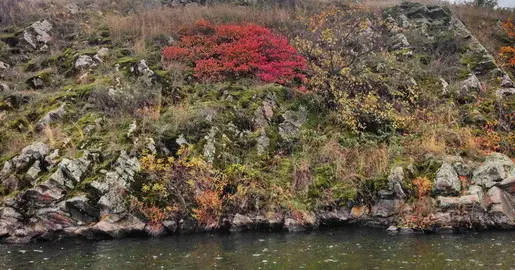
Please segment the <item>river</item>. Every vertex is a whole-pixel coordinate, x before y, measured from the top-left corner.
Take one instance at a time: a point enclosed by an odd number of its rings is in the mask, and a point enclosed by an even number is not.
[[[16,246],[8,245],[0,245],[0,268],[5,269],[174,269],[393,269],[515,269],[515,234],[511,232],[488,232],[461,234],[405,235],[393,235],[383,230],[348,227],[333,230],[304,233],[261,233],[255,232],[224,234],[204,234],[173,236],[158,238],[137,238],[96,242],[77,240],[65,240],[49,243],[40,243]]]

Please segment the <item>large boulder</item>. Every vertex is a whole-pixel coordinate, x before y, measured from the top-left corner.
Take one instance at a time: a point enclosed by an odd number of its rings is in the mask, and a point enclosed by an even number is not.
[[[397,197],[401,199],[405,199],[406,195],[402,188],[402,184],[404,180],[404,171],[402,167],[398,166],[393,168],[392,169],[390,174],[388,177],[388,185],[389,189],[393,191]]]
[[[46,20],[41,20],[43,21],[38,21],[33,23],[30,27],[26,28],[23,34],[23,40],[33,49],[45,49],[52,40],[52,38],[49,33],[52,29],[52,25]]]
[[[500,188],[496,187],[493,187],[488,190],[487,194],[489,198],[490,204],[491,202],[490,213],[491,213],[504,215],[507,219],[511,220],[511,225],[515,226],[515,196],[508,193]]]
[[[441,194],[458,194],[461,190],[461,184],[460,180],[456,171],[452,165],[448,163],[444,163],[439,169],[436,174],[433,190]]]
[[[334,209],[331,211],[323,211],[318,213],[318,216],[320,220],[320,224],[323,225],[339,225],[343,223],[346,223],[350,218],[350,210],[344,207],[338,209]]]
[[[238,214],[236,214],[233,218],[232,222],[231,223],[231,231],[239,231],[252,229],[254,226],[255,225],[253,221],[250,217],[244,215]]]
[[[402,205],[402,200],[391,200],[381,199],[372,207],[371,211],[371,215],[375,217],[381,217],[383,218],[390,217],[398,213],[399,213],[401,205]]]
[[[440,208],[445,209],[459,209],[463,207],[464,207],[468,209],[475,208],[473,207],[478,208],[482,206],[482,199],[479,194],[472,194],[468,195],[464,195],[459,197],[452,197],[438,196],[436,200]]]
[[[115,238],[119,238],[124,236],[137,235],[142,235],[146,234],[144,230],[146,224],[142,221],[136,217],[132,215],[128,215],[128,216],[120,220],[113,222],[107,219],[102,220],[91,227],[91,229],[86,231],[82,230],[76,233],[91,238],[92,233],[95,234],[104,234],[110,237]]]
[[[498,153],[493,153],[486,158],[485,162],[480,165],[473,173],[472,182],[478,185],[485,186],[491,186],[495,185],[508,177],[508,174],[512,169],[514,165],[512,160],[508,157],[502,154]]]

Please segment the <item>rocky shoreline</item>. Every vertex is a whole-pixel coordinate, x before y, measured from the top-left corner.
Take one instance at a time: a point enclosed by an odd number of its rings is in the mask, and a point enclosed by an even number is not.
[[[466,163],[459,157],[446,157],[436,175],[432,193],[433,197],[428,197],[431,211],[424,216],[423,226],[410,226],[406,221],[414,213],[415,204],[407,201],[402,187],[404,178],[411,168],[395,167],[388,178],[388,189],[379,191],[379,199],[372,205],[357,205],[310,213],[301,219],[287,214],[236,214],[224,218],[216,229],[203,227],[194,218],[183,218],[176,220],[164,220],[162,224],[163,230],[157,234],[191,233],[217,230],[222,231],[238,231],[255,230],[296,232],[316,229],[322,227],[354,224],[403,232],[453,232],[466,230],[515,229],[515,165],[511,159],[499,153],[492,153],[482,164]],[[30,188],[5,198],[0,209],[0,236],[3,243],[24,243],[36,241],[48,241],[69,237],[80,237],[88,239],[109,239],[137,235],[151,235],[150,223],[131,211],[124,198],[129,189],[134,176],[139,170],[139,160],[122,151],[110,171],[104,171],[105,179],[90,181],[86,186],[91,193],[68,194],[71,190],[83,182],[93,163],[98,161],[100,154],[86,152],[82,157],[75,159],[61,159],[58,163],[58,153],[42,143],[35,143],[23,149],[21,154],[6,162],[0,174],[6,183],[14,172],[25,172],[24,179],[31,180],[41,171],[53,172],[49,177]],[[459,178],[470,178],[470,186],[466,187]]]

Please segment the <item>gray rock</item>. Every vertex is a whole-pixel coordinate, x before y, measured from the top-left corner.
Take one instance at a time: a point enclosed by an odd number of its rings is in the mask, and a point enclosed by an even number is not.
[[[442,93],[445,94],[448,92],[449,83],[442,78],[438,78],[440,79],[440,81],[442,88]]]
[[[387,231],[392,232],[398,232],[399,230],[399,228],[393,225],[391,227],[390,225],[387,229]]]
[[[147,150],[149,150],[151,154],[156,154],[157,152],[156,144],[153,138],[146,138],[147,143],[146,148],[147,146]]]
[[[104,60],[109,54],[109,49],[107,48],[102,48],[97,51],[97,52],[93,57],[93,59],[97,62],[102,63]]]
[[[43,130],[46,127],[53,123],[58,121],[63,118],[63,117],[66,113],[65,106],[63,103],[60,107],[50,111],[37,122],[35,126],[35,130],[39,132]]]
[[[499,183],[499,187],[508,192],[514,194],[515,192],[515,174],[510,174],[508,177]]]
[[[233,219],[231,223],[231,231],[239,231],[251,229],[254,227],[254,223],[252,219],[247,216],[239,214],[236,214]]]
[[[216,148],[214,144],[215,140],[215,137],[218,132],[218,130],[216,127],[212,127],[209,132],[204,138],[206,140],[206,144],[204,145],[203,154],[204,157],[207,161],[212,162],[214,161],[216,150]]]
[[[266,126],[268,126],[268,121],[265,115],[264,110],[265,110],[263,106],[262,106],[258,108],[257,108],[254,113],[253,126],[254,130],[258,130],[259,131],[264,132]]]
[[[5,189],[9,191],[14,191],[19,189],[21,184],[19,179],[14,175],[10,175],[6,177],[4,176],[2,179],[2,184]]]
[[[41,77],[37,76],[31,78],[27,81],[29,86],[35,89],[40,89],[44,87],[45,87],[45,82]]]
[[[384,218],[392,216],[398,213],[399,212],[402,201],[400,200],[395,200],[381,199],[372,207],[371,211],[371,215],[375,217],[384,217]]]
[[[10,90],[10,87],[5,83],[1,83],[0,81],[0,93],[2,92],[6,92]]]
[[[70,4],[65,5],[65,7],[68,11],[70,14],[75,15],[79,13],[80,9],[78,5],[74,3],[70,3]]]
[[[40,161],[38,160],[36,160],[26,173],[24,178],[33,184],[37,178],[37,177],[42,170],[40,166]]]
[[[52,168],[53,166],[57,164],[59,155],[59,150],[57,149],[55,149],[52,153],[46,156],[44,160],[45,160],[46,164],[48,164],[48,168]]]
[[[391,190],[380,190],[379,189],[378,194],[381,199],[393,199],[395,197],[395,193]]]
[[[26,147],[22,150],[21,154],[15,157],[10,161],[5,163],[0,175],[5,175],[13,172],[27,167],[37,160],[43,160],[49,151],[49,147],[45,144],[41,142],[36,142]]]
[[[112,168],[112,171],[107,172],[103,181],[95,181],[90,184],[95,189],[100,198],[97,204],[100,207],[100,216],[112,215],[116,216],[117,215],[123,217],[127,210],[125,202],[124,192],[129,188],[134,179],[134,175],[140,170],[139,160],[135,157],[129,157],[123,150]]]
[[[495,94],[496,94],[497,99],[501,100],[507,96],[515,95],[515,88],[503,88],[498,90],[497,90]]]
[[[515,86],[515,85],[511,79],[507,74],[503,74],[502,78],[501,76],[501,81],[500,86],[504,88],[511,88]]]
[[[0,62],[0,71],[2,71],[6,70],[10,68],[10,65],[1,61]]]
[[[510,194],[507,192],[497,187],[492,187],[487,194],[492,204],[490,211],[492,213],[501,213],[512,220],[512,224],[515,219],[515,196]]]
[[[170,232],[173,233],[177,231],[178,225],[176,221],[174,220],[165,220],[162,222],[164,227]]]
[[[144,230],[146,224],[134,216],[130,215],[125,218],[121,220],[115,222],[111,222],[108,220],[104,219],[92,226],[92,229],[98,233],[106,234],[113,238],[119,238],[127,235],[136,234],[141,234],[145,233]]]
[[[405,199],[407,197],[406,196],[402,188],[402,184],[404,180],[404,171],[402,167],[398,166],[393,168],[392,169],[390,174],[388,177],[388,185],[389,189],[393,191],[396,195],[397,197],[401,199]]]
[[[466,95],[467,94],[477,92],[479,92],[481,89],[482,88],[481,83],[477,77],[473,73],[471,76],[462,82],[461,91],[461,93]]]
[[[74,65],[75,69],[82,71],[88,69],[88,68],[97,66],[96,62],[94,60],[91,56],[87,55],[79,55]]]
[[[35,22],[23,32],[23,40],[29,44],[33,49],[41,49],[46,47],[46,45],[52,41],[52,37],[47,33],[52,30],[52,24],[45,20]]]
[[[428,9],[428,12],[426,14],[428,17],[435,21],[439,20],[443,20],[450,17],[450,12],[447,10],[440,7],[436,7],[434,8]],[[434,21],[433,23],[435,23]]]
[[[140,61],[134,70],[134,71],[140,78],[140,80],[148,86],[152,86],[153,82],[153,78],[155,73],[149,68],[145,60],[140,60]]]
[[[270,139],[267,136],[265,132],[261,132],[263,133],[255,140],[257,140],[257,144],[256,146],[258,155],[260,155],[266,153],[270,143]]]
[[[400,22],[399,26],[403,28],[410,28],[412,25],[406,15],[402,14],[398,17],[400,21]]]
[[[64,198],[66,191],[57,187],[52,187],[48,186],[46,187],[41,185],[27,190],[26,190],[21,194],[19,198],[23,201],[32,206],[41,207],[47,207],[51,204]]]
[[[287,141],[290,141],[298,137],[300,130],[302,126],[307,120],[307,111],[304,106],[300,106],[298,111],[293,111],[289,110],[285,112],[282,116],[284,120],[279,126],[279,133],[282,138]]]
[[[348,221],[350,217],[350,210],[344,207],[343,208],[335,209],[331,211],[323,211],[319,213],[318,214],[319,219],[321,224],[324,225],[342,224]]]
[[[408,48],[411,46],[407,39],[407,38],[404,34],[400,33],[397,33],[393,38],[393,43],[392,48],[393,50],[397,50],[401,49]]]
[[[136,120],[134,120],[133,123],[130,124],[129,127],[127,134],[126,134],[128,138],[131,138],[134,132],[136,131],[137,127]]]
[[[87,154],[82,157],[74,160],[64,159],[58,164],[58,168],[55,173],[50,176],[43,184],[41,185],[50,189],[56,187],[67,189],[72,189],[79,183],[83,180],[85,175],[88,171],[90,167],[91,163]]]
[[[100,215],[99,208],[93,207],[90,201],[85,194],[81,195],[75,196],[65,201],[63,210],[71,214],[72,217],[76,220],[87,223],[95,221]]]
[[[291,218],[286,218],[283,225],[285,230],[289,232],[297,232],[306,231],[307,229],[303,224],[295,219]]]
[[[488,183],[493,182],[499,182],[503,180],[508,177],[508,173],[513,167],[513,161],[508,157],[499,153],[494,153],[486,158],[485,162],[480,165],[473,173],[472,182],[478,185],[484,186]]]
[[[181,134],[176,140],[176,143],[180,146],[185,145],[189,144],[188,143],[183,134]]]
[[[484,194],[483,188],[477,185],[471,185],[466,192],[466,195],[478,195],[482,201]]]
[[[461,207],[465,207],[469,208],[476,207],[481,207],[482,205],[482,198],[477,194],[472,194],[470,195],[466,195],[458,197],[450,197],[438,196],[437,199],[440,208],[447,209],[458,209]]]
[[[448,163],[444,163],[437,172],[433,189],[437,192],[443,194],[455,194],[461,192],[461,183],[459,179],[458,175],[452,165]]]

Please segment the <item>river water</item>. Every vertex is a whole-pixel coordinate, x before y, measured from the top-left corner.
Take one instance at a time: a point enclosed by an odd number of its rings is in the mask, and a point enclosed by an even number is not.
[[[515,269],[515,234],[511,232],[487,232],[464,234],[402,235],[393,235],[381,230],[348,227],[327,231],[319,231],[307,233],[262,233],[254,232],[223,234],[204,234],[173,236],[160,238],[128,239],[93,242],[78,240],[66,240],[50,243],[41,243],[15,246],[11,245],[0,245],[0,269],[7,269],[200,269]]]

